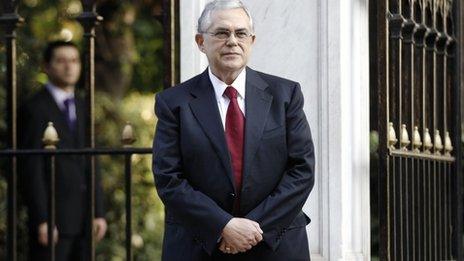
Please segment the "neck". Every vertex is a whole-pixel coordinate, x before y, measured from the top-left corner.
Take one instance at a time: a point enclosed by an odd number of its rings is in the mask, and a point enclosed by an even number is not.
[[[70,93],[74,92],[75,87],[74,86],[74,85],[57,84],[52,82],[50,83],[54,85],[52,86],[55,86],[60,89],[68,93]]]
[[[211,72],[219,79],[228,85],[231,85],[242,71],[244,68],[239,69],[241,70],[233,71],[219,71],[212,67],[211,68]]]

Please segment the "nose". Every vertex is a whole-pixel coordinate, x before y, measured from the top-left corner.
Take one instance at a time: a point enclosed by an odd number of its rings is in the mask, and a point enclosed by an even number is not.
[[[238,40],[235,35],[235,33],[231,33],[229,37],[226,42],[227,45],[230,46],[234,46],[238,44]]]

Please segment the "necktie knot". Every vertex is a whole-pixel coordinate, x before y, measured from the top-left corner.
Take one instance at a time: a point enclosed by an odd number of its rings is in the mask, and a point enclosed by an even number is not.
[[[228,86],[224,92],[224,93],[230,100],[235,99],[237,99],[238,92],[234,87],[230,86]]]
[[[74,104],[74,98],[68,98],[63,101],[65,102],[63,102],[67,110],[69,110],[69,106],[70,108],[71,104]]]

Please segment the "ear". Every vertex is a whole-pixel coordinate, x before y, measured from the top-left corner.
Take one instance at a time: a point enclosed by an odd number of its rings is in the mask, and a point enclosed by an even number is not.
[[[252,44],[254,44],[256,39],[256,35],[253,35],[252,38]]]
[[[196,42],[198,47],[201,52],[205,53],[204,46],[204,38],[202,34],[196,34],[195,39]]]
[[[49,65],[45,62],[44,61],[41,65],[41,67],[44,73],[45,72],[48,76],[49,72]]]

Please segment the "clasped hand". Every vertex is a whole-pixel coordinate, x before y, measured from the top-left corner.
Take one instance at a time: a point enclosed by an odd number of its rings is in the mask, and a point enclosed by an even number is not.
[[[248,219],[242,218],[232,218],[223,229],[222,236],[219,249],[223,252],[229,254],[236,254],[240,252],[245,252],[249,250],[263,240],[262,236],[263,232],[257,222]]]

